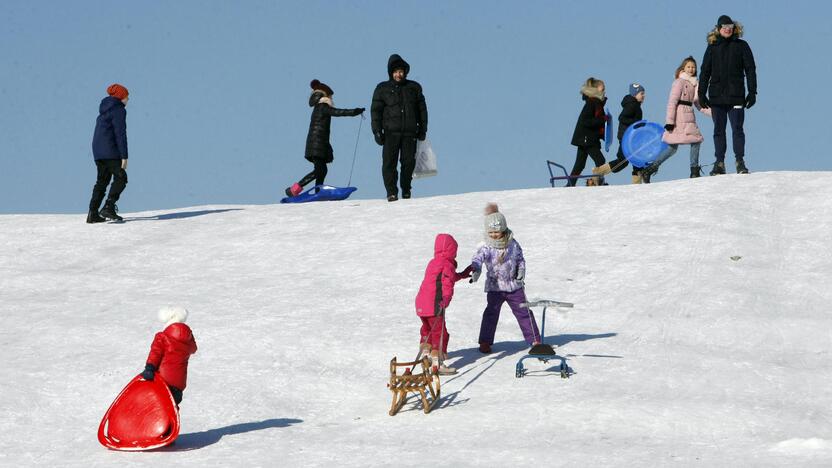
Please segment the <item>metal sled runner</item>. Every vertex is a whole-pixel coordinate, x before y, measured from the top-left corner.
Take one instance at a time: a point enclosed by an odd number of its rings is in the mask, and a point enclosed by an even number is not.
[[[599,174],[587,175],[579,175],[573,176],[568,173],[566,168],[563,166],[550,160],[547,160],[547,165],[550,175],[550,183],[552,187],[555,187],[555,181],[564,180],[568,181],[571,179],[586,179],[596,181],[600,181],[604,176]],[[564,176],[556,175],[553,170],[553,166],[558,168],[563,171]]]
[[[553,346],[549,344],[545,343],[545,329],[546,311],[548,307],[555,307],[572,308],[574,304],[570,303],[550,300],[539,300],[521,304],[521,306],[530,310],[535,307],[543,306],[542,316],[541,333],[541,343],[533,346],[526,355],[520,358],[516,365],[515,378],[521,378],[525,376],[527,372],[523,364],[524,360],[533,358],[545,363],[556,359],[560,361],[559,371],[562,378],[568,378],[570,374],[570,370],[564,357],[557,355]]]
[[[440,382],[438,374],[434,373],[431,367],[430,360],[425,356],[419,361],[398,363],[395,356],[390,363],[390,379],[388,386],[393,395],[389,415],[394,416],[404,405],[408,397],[408,393],[419,393],[425,415],[429,413],[440,398]],[[402,367],[406,368],[403,374],[399,375],[397,369]],[[421,372],[416,372],[416,365],[421,365]]]

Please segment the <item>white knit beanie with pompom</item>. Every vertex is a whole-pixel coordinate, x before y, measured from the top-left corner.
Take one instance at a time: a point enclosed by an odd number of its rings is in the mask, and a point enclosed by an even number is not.
[[[172,306],[167,306],[160,309],[158,313],[158,317],[161,322],[165,323],[165,327],[175,323],[183,323],[187,320],[188,312],[184,307]]]

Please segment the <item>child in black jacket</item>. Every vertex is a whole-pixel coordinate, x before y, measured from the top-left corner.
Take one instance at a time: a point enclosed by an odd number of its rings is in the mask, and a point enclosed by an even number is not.
[[[587,156],[591,157],[597,168],[605,164],[605,159],[601,151],[601,140],[604,136],[605,126],[607,118],[603,109],[607,99],[605,95],[605,86],[604,81],[590,77],[581,88],[581,95],[585,103],[577,121],[571,144],[577,147],[576,160],[571,172],[572,178],[569,179],[567,186],[575,186],[577,181],[586,164]],[[588,181],[587,185],[595,185],[597,179],[593,178]]]

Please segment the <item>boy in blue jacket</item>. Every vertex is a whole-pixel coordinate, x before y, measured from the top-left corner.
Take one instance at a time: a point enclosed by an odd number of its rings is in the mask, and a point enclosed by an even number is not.
[[[90,202],[87,223],[96,223],[110,220],[123,220],[118,214],[116,203],[127,184],[127,175],[126,171],[128,155],[126,125],[126,105],[129,99],[129,93],[126,87],[119,84],[113,84],[107,88],[108,96],[101,101],[95,127],[92,145],[93,154],[97,171],[97,178]],[[112,178],[113,182],[104,206],[99,214],[99,208]]]

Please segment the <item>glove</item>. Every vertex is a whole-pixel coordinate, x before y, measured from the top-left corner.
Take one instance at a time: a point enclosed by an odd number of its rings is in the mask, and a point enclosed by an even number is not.
[[[156,366],[155,366],[151,364],[147,363],[145,368],[141,375],[142,378],[147,381],[153,381],[155,370],[156,372]]]
[[[462,272],[458,274],[460,278],[470,278],[472,273],[473,267],[472,265],[467,266]]]
[[[384,136],[382,132],[376,132],[375,134],[374,132],[374,137],[375,141],[378,145],[383,146],[385,140]]]
[[[700,107],[704,109],[710,108],[710,106],[708,98],[704,95],[700,95],[699,98]]]
[[[481,270],[473,270],[473,272],[469,281],[469,283],[473,283],[477,281],[479,279],[481,272]]]
[[[359,108],[354,109],[355,115],[360,115],[364,113],[365,109],[366,108],[361,107]]]
[[[525,274],[525,266],[520,265],[522,266],[518,266],[517,271],[515,277],[516,279],[521,281],[524,280]]]
[[[420,141],[424,141],[426,138],[426,134],[425,132],[421,132],[417,134],[417,139]]]
[[[675,128],[675,124],[666,124],[664,127],[664,129],[668,132],[673,132],[673,131]]]
[[[756,102],[756,94],[752,93],[749,93],[746,98],[745,101],[745,107],[746,109],[750,109]]]
[[[121,169],[126,170],[127,170],[128,163],[128,159],[121,159]]]

